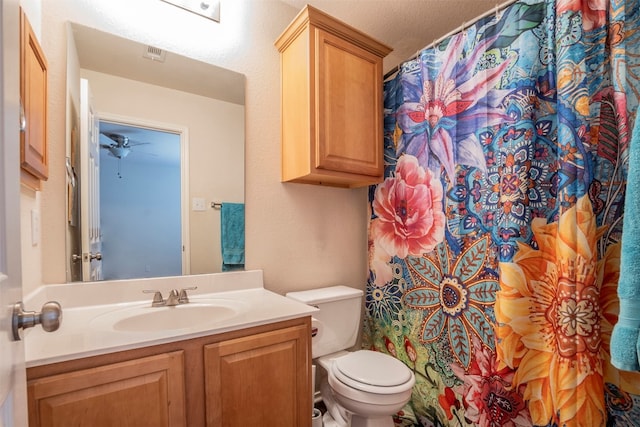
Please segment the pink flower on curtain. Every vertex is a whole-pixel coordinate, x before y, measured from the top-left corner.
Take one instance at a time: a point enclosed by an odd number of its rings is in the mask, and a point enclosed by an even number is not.
[[[478,426],[502,426],[506,427],[531,426],[532,422],[523,397],[519,389],[512,387],[512,382],[514,375],[514,371],[506,367],[499,368],[495,354],[482,344],[478,338],[474,336],[473,343],[475,354],[468,371],[456,364],[452,364],[451,368],[458,377],[464,379],[464,383],[454,389],[462,395],[465,409],[464,415],[467,420]]]
[[[607,20],[607,0],[557,0],[556,5],[556,13],[559,15],[567,11],[581,12],[582,14],[583,30],[588,31],[604,26]]]
[[[409,155],[402,155],[398,161],[394,177],[389,177],[376,188],[373,209],[376,218],[370,224],[370,238],[376,245],[374,251],[377,261],[373,266],[376,270],[376,276],[385,274],[379,271],[385,264],[390,269],[388,262],[393,255],[403,259],[409,255],[420,255],[430,251],[444,239],[445,216],[443,209],[443,190],[441,182],[427,170],[420,166],[416,157]],[[387,253],[386,263],[381,261]]]
[[[430,78],[429,71],[423,63],[423,83],[407,81],[403,83],[407,100],[397,111],[398,123],[403,132],[402,143],[397,151],[416,156],[422,165],[435,169],[433,165],[439,163],[445,170],[451,182],[453,182],[456,164],[475,166],[484,170],[486,166],[483,152],[475,133],[477,129],[502,123],[510,118],[498,106],[500,98],[497,91],[492,92],[510,63],[509,59],[478,72],[478,65],[487,50],[495,40],[495,37],[486,38],[479,43],[467,57],[462,55],[465,37],[462,33],[451,38],[451,46],[447,49],[437,76]]]

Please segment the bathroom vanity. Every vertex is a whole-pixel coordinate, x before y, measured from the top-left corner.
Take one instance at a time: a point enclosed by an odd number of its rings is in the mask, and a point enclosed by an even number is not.
[[[216,303],[233,308],[233,314],[225,313],[218,322],[206,319],[191,326],[180,325],[173,331],[159,330],[154,327],[163,323],[149,300],[107,304],[85,307],[68,300],[60,331],[48,334],[34,328],[26,338],[28,402],[30,426],[72,425],[187,426],[305,426],[311,423],[311,315],[315,309],[261,288],[261,272],[243,272],[174,278],[181,282],[198,277],[198,291],[191,291],[190,302],[198,311]],[[238,277],[242,289],[228,290],[231,280],[219,281]],[[164,278],[133,281],[141,288]],[[218,283],[211,286],[201,286],[205,276]],[[103,288],[105,284],[78,285]],[[179,314],[180,307],[165,309]],[[168,289],[158,283],[153,283],[154,288]],[[255,276],[257,286],[246,276]],[[132,317],[138,316],[134,323],[127,323]],[[66,301],[60,301],[64,311]]]

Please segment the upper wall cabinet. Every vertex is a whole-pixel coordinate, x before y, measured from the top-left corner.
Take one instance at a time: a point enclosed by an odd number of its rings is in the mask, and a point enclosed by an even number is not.
[[[40,181],[48,179],[47,143],[47,62],[41,47],[25,14],[21,8],[20,15],[20,84],[21,108],[21,179],[24,184],[35,189],[40,189]]]
[[[282,181],[307,183],[343,187],[361,187],[381,182],[383,178],[383,97],[382,60],[392,49],[350,26],[310,6],[306,6],[277,40],[275,44],[280,52],[281,63],[282,117]]]

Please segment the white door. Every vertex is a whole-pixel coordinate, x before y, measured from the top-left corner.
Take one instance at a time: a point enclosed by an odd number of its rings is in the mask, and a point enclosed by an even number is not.
[[[2,98],[0,105],[0,303],[2,307],[0,311],[0,408],[0,426],[22,426],[27,425],[26,390],[23,341],[13,341],[11,329],[11,306],[22,299],[21,278],[20,229],[19,132],[19,23],[18,0],[0,0],[0,45],[1,49],[0,64],[0,91]]]
[[[101,255],[102,240],[100,224],[100,168],[99,145],[99,122],[92,104],[89,83],[86,79],[81,79],[80,119],[81,123],[80,138],[80,155],[81,159],[80,176],[80,204],[82,255],[82,271],[83,281],[103,280]]]

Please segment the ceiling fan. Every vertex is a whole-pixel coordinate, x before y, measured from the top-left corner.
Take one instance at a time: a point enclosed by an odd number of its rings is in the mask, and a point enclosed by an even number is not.
[[[140,145],[150,144],[146,142],[132,142],[128,136],[120,134],[108,132],[100,132],[100,147],[108,150],[110,155],[119,159],[122,159],[129,155],[132,150],[132,147]]]
[[[134,146],[150,144],[147,142],[132,142],[128,136],[111,132],[100,132],[100,147],[107,150],[110,155],[118,159],[118,169],[117,174],[118,178],[122,179],[120,161],[126,157],[131,153]],[[145,154],[154,155],[150,153],[143,153]]]

